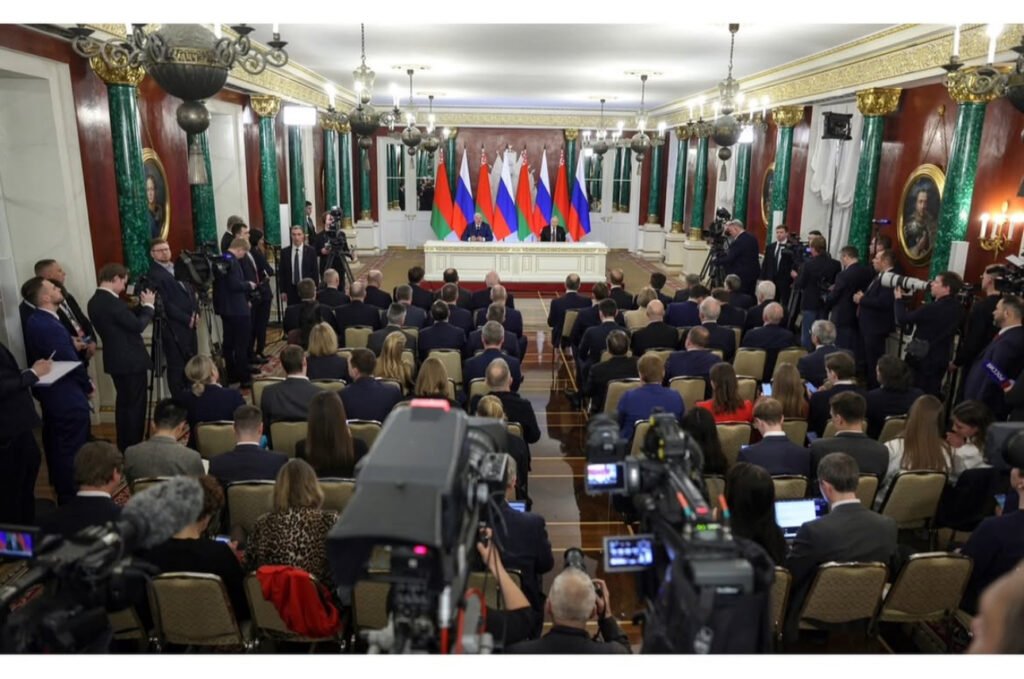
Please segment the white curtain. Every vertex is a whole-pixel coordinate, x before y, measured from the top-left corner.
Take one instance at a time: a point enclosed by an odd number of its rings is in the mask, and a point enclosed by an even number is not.
[[[853,101],[813,106],[808,156],[808,175],[805,184],[801,223],[801,233],[803,237],[811,230],[820,230],[828,240],[828,249],[837,258],[839,250],[847,244],[860,154],[863,118]],[[822,114],[826,111],[853,115],[851,123],[851,140],[843,142],[836,140],[823,140],[824,118]],[[829,219],[834,201],[835,208],[832,216],[831,239],[829,235]]]

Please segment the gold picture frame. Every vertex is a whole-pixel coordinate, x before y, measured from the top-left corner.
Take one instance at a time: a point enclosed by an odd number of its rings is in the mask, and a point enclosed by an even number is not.
[[[150,228],[150,237],[167,239],[169,232],[171,210],[170,199],[170,193],[165,169],[156,152],[150,148],[143,148],[144,187],[144,197]]]
[[[923,266],[930,262],[935,245],[935,241],[938,231],[938,222],[945,180],[945,174],[941,168],[933,164],[923,164],[913,170],[905,183],[900,200],[896,226],[897,234],[901,249],[909,262],[916,266]]]
[[[770,222],[772,189],[775,167],[775,163],[773,160],[764,171],[761,182],[761,213],[766,233],[770,234],[771,230],[771,220]]]

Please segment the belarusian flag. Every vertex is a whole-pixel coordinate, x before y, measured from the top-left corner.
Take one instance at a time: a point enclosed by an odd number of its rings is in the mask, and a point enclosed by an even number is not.
[[[431,226],[438,239],[443,239],[452,232],[451,223],[453,207],[445,163],[443,146],[439,151],[439,160],[435,175],[435,187],[434,200],[432,209]]]
[[[569,192],[564,146],[560,153],[559,164],[556,176],[555,190],[553,197],[552,216],[559,216],[559,223],[564,227],[568,224],[569,208]]]

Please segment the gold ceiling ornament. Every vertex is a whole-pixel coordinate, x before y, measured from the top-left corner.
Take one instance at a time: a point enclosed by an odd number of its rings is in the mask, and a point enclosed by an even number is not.
[[[564,134],[566,141],[573,142],[571,141],[576,141],[579,135],[579,131],[578,128],[568,128],[564,130]]]
[[[681,125],[675,128],[675,133],[678,140],[688,140],[691,135],[691,130],[689,125]]]
[[[857,92],[857,108],[863,116],[883,116],[891,114],[897,110],[902,92],[902,88],[871,88]]]
[[[947,87],[951,96],[958,104],[969,103],[988,103],[1004,95],[1006,82],[1003,76],[1013,70],[1008,66],[985,66],[966,67],[947,75]]]
[[[251,95],[250,100],[253,109],[260,118],[275,118],[280,111],[281,101],[279,97],[271,95]]]
[[[456,138],[459,131],[458,127],[454,126],[451,126],[446,128],[448,131],[447,138],[450,140]]]
[[[346,121],[346,122],[339,124],[337,130],[340,134],[349,134],[351,131],[351,127],[350,123]]]
[[[134,67],[127,64],[115,66],[109,64],[97,55],[89,59],[90,68],[108,85],[125,85],[137,87],[146,76],[146,71],[142,66]]]
[[[319,112],[318,117],[319,124],[322,129],[336,132],[340,132],[341,123],[337,118],[336,114]]]
[[[794,127],[804,120],[804,105],[797,105],[795,106],[782,106],[774,108],[771,112],[772,118],[779,127]]]

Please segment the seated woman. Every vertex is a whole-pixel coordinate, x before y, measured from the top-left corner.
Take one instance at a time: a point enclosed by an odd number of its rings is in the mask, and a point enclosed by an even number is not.
[[[374,370],[374,376],[382,378],[393,379],[401,385],[403,395],[408,393],[414,387],[413,372],[412,367],[401,358],[406,347],[407,338],[404,332],[391,332],[385,339]]]
[[[320,509],[325,498],[314,470],[305,460],[293,459],[282,466],[276,478],[273,500],[273,511],[258,518],[248,539],[245,557],[247,570],[254,570],[264,565],[289,565],[308,571],[331,590],[332,582],[326,551],[326,535],[337,519],[339,513]]]
[[[1024,557],[1024,479],[1021,469],[1013,468],[1010,473],[1010,483],[1012,490],[1018,494],[1017,502],[1019,510],[984,519],[971,534],[961,552],[973,559],[973,569],[960,607],[969,613],[976,613],[978,598],[988,585],[1016,567]]]
[[[191,384],[190,390],[175,397],[187,409],[187,419],[191,430],[190,445],[194,447],[194,434],[196,425],[202,422],[211,422],[225,420],[233,420],[235,410],[245,404],[245,399],[239,390],[228,387],[223,387],[219,384],[220,374],[215,364],[209,356],[197,355],[189,360],[185,368],[186,377]]]
[[[731,468],[726,478],[725,493],[726,501],[731,512],[731,527],[734,535],[751,540],[765,549],[775,564],[783,565],[786,555],[786,544],[783,534],[776,521],[774,484],[770,475],[763,467],[743,462],[739,462]]]
[[[631,333],[646,326],[651,322],[647,315],[647,306],[649,302],[657,299],[657,293],[651,286],[645,286],[636,296],[637,309],[624,311],[623,316],[627,328]]]
[[[881,433],[886,418],[890,416],[902,416],[907,414],[913,404],[924,392],[919,388],[912,386],[913,374],[903,359],[893,355],[885,355],[879,358],[876,368],[876,376],[880,386],[866,393],[867,411],[867,434],[870,438],[877,439]]]
[[[439,399],[448,401],[453,410],[462,407],[457,401],[449,399],[448,394],[449,381],[446,368],[438,357],[429,357],[421,364],[412,394],[405,402],[419,398]]]
[[[198,478],[203,490],[203,507],[196,521],[178,532],[168,541],[153,548],[143,555],[144,560],[158,568],[161,573],[183,571],[215,574],[220,577],[226,589],[237,619],[242,620],[249,618],[249,611],[243,583],[244,574],[236,554],[229,545],[206,537],[206,533],[211,519],[224,507],[225,497],[220,483],[211,475],[204,475]]]
[[[695,408],[686,412],[681,422],[682,429],[692,436],[703,452],[703,474],[724,475],[728,472],[729,462],[722,450],[714,417],[709,410],[702,408]]]
[[[993,419],[990,409],[982,402],[970,400],[961,402],[954,407],[951,414],[952,428],[946,435],[946,441],[953,449],[953,468],[950,475],[950,483],[954,484],[961,474],[968,469],[989,466],[984,459],[985,442],[987,430]]]
[[[712,390],[712,399],[698,402],[696,407],[708,409],[714,417],[716,423],[752,422],[753,416],[753,406],[750,400],[741,399],[738,392],[738,381],[733,367],[730,363],[721,362],[714,365],[709,373]]]
[[[312,398],[309,405],[307,437],[296,444],[296,457],[307,461],[313,468],[319,478],[331,477],[350,478],[354,477],[354,464],[367,453],[367,447],[364,441],[352,437],[343,403],[337,393],[332,391],[323,391]]]
[[[528,446],[521,437],[512,434],[508,435],[508,452],[515,461],[517,470],[516,500],[528,499],[528,472],[530,468],[530,454]],[[477,416],[500,419],[503,423],[507,422],[502,402],[498,397],[491,395],[482,397],[477,406]]]
[[[918,398],[910,408],[903,436],[884,443],[889,453],[889,465],[885,476],[880,483],[875,502],[876,508],[880,507],[896,474],[903,470],[930,470],[950,474],[953,469],[952,451],[950,446],[944,439],[944,421],[943,404],[939,399],[931,395],[925,395]]]
[[[806,390],[802,379],[796,366],[789,364],[781,364],[776,370],[772,382],[772,397],[782,404],[784,418],[806,419],[809,411],[809,406],[806,395]]]
[[[335,330],[327,322],[321,322],[311,329],[309,335],[309,344],[307,356],[307,377],[312,380],[317,379],[344,379],[347,383],[351,379],[348,370],[348,364],[346,359],[338,354],[338,340]]]

